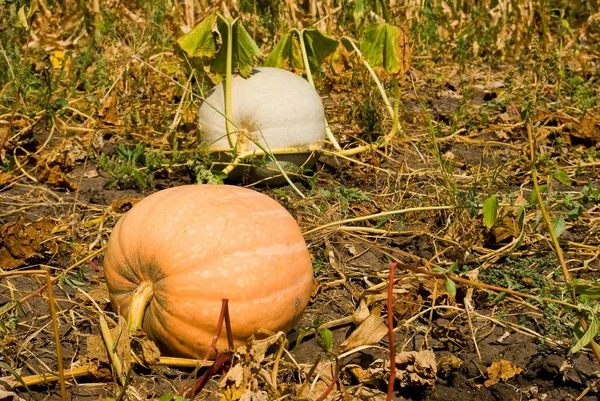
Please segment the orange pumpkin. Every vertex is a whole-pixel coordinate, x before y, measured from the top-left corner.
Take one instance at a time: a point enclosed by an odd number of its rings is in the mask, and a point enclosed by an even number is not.
[[[223,298],[229,299],[229,309],[235,345],[240,346],[258,329],[287,332],[292,329],[308,303],[312,285],[312,268],[310,256],[300,230],[294,218],[276,201],[261,193],[239,187],[223,185],[187,185],[159,191],[142,200],[118,221],[109,240],[104,262],[104,272],[113,309],[129,319],[130,327],[140,326],[159,347],[165,356],[202,357],[213,339]],[[221,349],[227,345],[224,329],[219,343]]]

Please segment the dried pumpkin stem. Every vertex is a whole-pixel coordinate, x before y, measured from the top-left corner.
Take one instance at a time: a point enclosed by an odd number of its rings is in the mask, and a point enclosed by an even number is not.
[[[149,281],[142,281],[133,293],[131,297],[127,319],[130,332],[134,332],[141,328],[146,308],[154,296],[153,283]]]

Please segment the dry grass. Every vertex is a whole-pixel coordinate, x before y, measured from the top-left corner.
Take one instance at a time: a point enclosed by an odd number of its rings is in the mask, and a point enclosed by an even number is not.
[[[598,179],[600,161],[596,66],[599,10],[570,1],[550,13],[545,2],[390,2],[387,11],[366,3],[409,29],[415,53],[413,67],[400,86],[402,133],[386,147],[348,157],[322,154],[314,175],[301,178],[297,185],[305,199],[289,187],[259,190],[280,201],[297,219],[313,256],[317,284],[311,304],[294,333],[255,343],[251,353],[237,356],[236,368],[210,382],[199,398],[252,399],[384,399],[389,375],[386,309],[390,261],[399,262],[394,284],[393,321],[397,351],[407,362],[396,362],[397,399],[451,399],[450,375],[461,375],[472,387],[455,385],[457,391],[474,390],[482,399],[499,386],[488,388],[493,362],[506,358],[538,375],[536,367],[519,358],[555,354],[572,363],[563,380],[538,384],[551,397],[567,394],[584,401],[598,392],[591,373],[575,384],[568,374],[588,365],[597,371],[597,364],[567,354],[578,339],[572,334],[578,318],[546,228],[531,197],[532,190],[526,124],[521,114],[532,98],[531,72],[539,67],[539,55],[557,58],[533,108],[538,174],[546,188],[544,198],[552,218],[564,217],[565,225],[560,241],[570,274],[586,282],[590,293],[585,306],[597,309],[600,202]],[[138,6],[117,2],[57,5],[41,1],[29,33],[19,26],[14,4],[0,5],[2,19],[10,22],[0,33],[0,133],[0,351],[0,382],[26,399],[60,399],[60,382],[73,399],[154,399],[190,386],[194,361],[164,360],[130,361],[129,348],[119,333],[119,317],[110,309],[101,271],[103,251],[114,223],[140,198],[159,189],[210,176],[207,155],[195,140],[195,114],[205,83],[194,80],[172,50],[172,41],[213,9],[241,11],[242,19],[265,52],[288,25],[317,22],[317,26],[333,35],[357,35],[352,13],[333,0],[307,2],[303,6],[287,1],[266,8],[262,2],[175,2]],[[392,121],[366,71],[350,57],[341,73],[326,63],[318,84],[334,134],[344,149],[371,142],[391,129]],[[494,193],[500,200],[496,225],[485,227],[481,203]],[[139,145],[144,158],[128,164],[118,157],[120,143],[127,152]],[[49,273],[55,285],[51,296],[40,277],[22,275],[40,270]],[[509,382],[524,391],[535,379]],[[59,335],[63,358],[58,358],[53,336]],[[536,55],[531,46],[532,37],[543,38]],[[104,342],[114,341],[116,349],[107,353]],[[518,339],[517,348],[503,342],[509,337]],[[433,349],[437,374],[428,365]],[[509,400],[506,388],[495,397]]]

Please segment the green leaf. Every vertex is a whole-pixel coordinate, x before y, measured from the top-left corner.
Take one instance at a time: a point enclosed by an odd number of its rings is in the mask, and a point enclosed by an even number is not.
[[[532,205],[537,205],[538,203],[538,201],[535,190],[532,190],[530,197],[529,203]],[[541,195],[542,194],[546,191],[547,185],[539,185],[539,189]]]
[[[495,223],[497,218],[498,204],[497,195],[492,195],[486,199],[483,203],[483,211],[484,223],[487,228],[491,228]]]
[[[308,332],[306,329],[302,329],[302,327],[299,331],[296,341],[295,347],[298,347]]]
[[[404,30],[398,27],[385,23],[378,23],[367,26],[363,34],[360,43],[360,49],[363,56],[373,67],[382,67],[388,72],[395,74],[403,74],[408,71],[410,63],[410,49],[407,42],[407,38]]]
[[[290,69],[304,69],[304,65],[301,51],[301,47],[297,36],[290,32],[283,35],[274,47],[264,63],[265,66],[270,67]]]
[[[572,208],[572,209],[568,211],[568,219],[571,220],[575,220],[580,216],[583,211],[583,206],[579,204],[578,204]]]
[[[332,352],[333,348],[333,334],[329,329],[325,328],[318,330],[318,337],[317,339],[319,343],[324,350],[328,352]]]
[[[563,232],[565,231],[566,227],[566,223],[563,217],[561,216],[555,218],[552,222],[552,226],[554,229],[555,233],[557,237],[560,237]]]
[[[517,219],[517,224],[520,230],[521,228],[521,231],[524,227],[525,212],[525,208],[524,207],[520,207],[518,212]]]
[[[456,296],[456,285],[454,281],[447,278],[445,284],[446,290],[450,295],[455,296]]]
[[[17,13],[18,19],[22,26],[27,30],[29,30],[29,25],[25,11],[25,6],[22,6],[18,11]]]
[[[305,29],[301,31],[295,30],[283,35],[279,41],[275,46],[264,63],[265,66],[270,67],[305,70],[300,40],[298,35],[303,35],[309,66],[312,72],[318,74],[321,66],[325,58],[337,49],[338,42],[318,29]]]
[[[591,318],[590,326],[586,332],[580,337],[578,342],[571,348],[570,352],[574,354],[590,343],[600,331],[600,323],[596,314],[590,314]]]
[[[572,181],[564,169],[558,169],[554,174],[554,178],[558,181],[564,185],[568,186],[572,186]]]
[[[205,58],[209,59],[213,58],[219,49],[220,45],[213,35],[214,33],[218,35],[215,24],[217,16],[215,13],[212,13],[203,20],[189,32],[177,39],[176,43],[176,47],[185,53],[186,56],[191,59],[201,59]]]
[[[355,29],[358,30],[363,20],[365,12],[364,1],[362,0],[355,0],[355,6],[352,12],[352,16],[355,24]]]
[[[305,29],[300,32],[304,35],[304,40],[308,59],[311,70],[314,74],[320,74],[321,66],[326,57],[336,51],[338,44],[337,40],[334,39],[318,29]]]
[[[457,272],[459,267],[458,265],[459,264],[455,262],[445,271],[448,273],[455,273]]]
[[[193,30],[179,38],[176,43],[176,49],[178,53],[189,60],[192,66],[199,69],[201,68],[210,75],[211,79],[216,83],[221,81],[226,72],[228,33],[228,27],[231,21],[227,20],[215,13],[212,13],[197,25]],[[244,77],[248,77],[251,73],[253,67],[261,56],[260,50],[252,38],[246,30],[240,20],[235,20],[232,27],[232,69]]]
[[[375,226],[375,228],[378,228],[381,227],[387,220],[388,222],[389,216],[382,216],[377,222]]]
[[[585,302],[589,300],[600,300],[600,283],[596,283],[587,281],[582,279],[575,279],[571,281],[570,286],[577,295],[582,302]]]
[[[259,59],[262,55],[260,50],[239,19],[233,27],[234,41],[233,61],[234,69],[236,65],[240,75],[245,78],[249,77],[252,71],[253,66],[258,63]]]

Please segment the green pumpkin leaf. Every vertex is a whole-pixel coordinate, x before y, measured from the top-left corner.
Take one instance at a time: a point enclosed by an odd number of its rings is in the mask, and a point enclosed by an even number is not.
[[[303,35],[307,57],[311,71],[318,74],[321,66],[325,58],[337,49],[338,42],[318,29],[305,29],[301,31],[295,30],[283,35],[282,37],[274,47],[264,64],[265,66],[270,67],[305,70],[299,35]]]
[[[300,42],[297,36],[290,32],[283,35],[274,47],[264,63],[264,66],[270,67],[290,69],[304,69],[304,65],[302,57]]]
[[[320,68],[326,57],[336,51],[338,44],[337,40],[334,39],[321,31],[317,29],[305,29],[300,33],[304,35],[304,40],[306,48],[308,60],[310,65],[311,71],[316,74],[320,74]]]
[[[381,67],[388,72],[395,74],[402,75],[409,70],[411,56],[406,33],[402,28],[386,23],[378,23],[367,26],[363,34],[360,43],[360,49],[363,56],[374,68]]]
[[[233,27],[234,41],[233,62],[234,68],[237,67],[240,75],[245,78],[249,77],[252,71],[253,66],[257,64],[262,54],[259,48],[245,28],[242,23],[238,20]]]
[[[492,195],[486,199],[483,203],[483,211],[484,223],[487,228],[491,228],[495,223],[497,218],[498,202],[496,195]]]
[[[600,300],[600,283],[592,282],[586,280],[580,279],[574,279],[569,283],[569,287],[576,293],[578,297],[581,301],[585,302],[589,300]]]
[[[221,81],[226,72],[228,33],[228,27],[231,22],[213,12],[197,25],[193,30],[179,38],[176,43],[176,49],[178,53],[188,60],[194,68],[203,69],[216,84]],[[237,19],[232,25],[232,72],[236,72],[246,78],[251,74],[252,68],[258,61],[261,56],[260,50],[241,22]]]
[[[220,48],[220,42],[216,40],[214,34],[218,34],[216,27],[217,14],[212,13],[198,24],[189,32],[177,39],[175,47],[184,52],[187,57],[191,59],[205,59],[203,58],[212,59]]]

